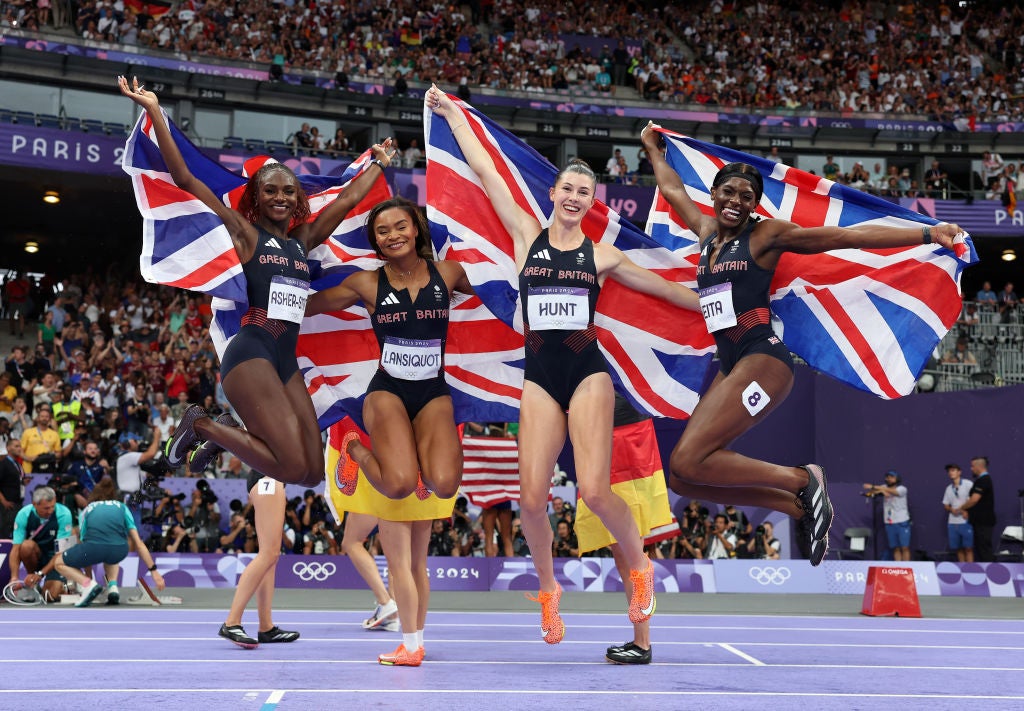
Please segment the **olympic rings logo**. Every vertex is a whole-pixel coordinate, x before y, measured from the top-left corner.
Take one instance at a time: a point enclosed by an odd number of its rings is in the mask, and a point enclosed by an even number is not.
[[[767,567],[754,566],[749,569],[748,574],[751,578],[761,585],[765,586],[770,585],[783,585],[791,577],[792,573],[788,567]]]
[[[292,568],[293,573],[299,577],[302,581],[308,582],[314,580],[320,582],[325,581],[335,573],[337,569],[333,562],[322,563],[316,562],[308,563],[300,561],[294,564]]]

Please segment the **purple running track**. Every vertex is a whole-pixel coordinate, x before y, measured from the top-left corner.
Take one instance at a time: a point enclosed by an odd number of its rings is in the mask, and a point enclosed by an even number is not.
[[[368,632],[359,627],[365,613],[350,611],[284,610],[274,613],[277,625],[302,632],[300,641],[243,650],[216,636],[224,611],[174,608],[122,608],[0,608],[0,663],[4,668],[0,708],[213,708],[268,711],[295,709],[481,709],[507,711],[542,708],[657,710],[721,708],[822,709],[958,709],[983,703],[987,709],[1024,708],[1024,620],[989,620],[658,614],[652,626],[654,664],[643,667],[614,666],[603,661],[605,647],[631,639],[633,630],[621,614],[564,614],[568,632],[563,643],[552,647],[541,642],[538,616],[517,612],[430,612],[426,629],[426,660],[420,668],[382,667],[375,656],[392,650],[401,642],[398,633]],[[255,613],[249,610],[245,620],[255,634]]]

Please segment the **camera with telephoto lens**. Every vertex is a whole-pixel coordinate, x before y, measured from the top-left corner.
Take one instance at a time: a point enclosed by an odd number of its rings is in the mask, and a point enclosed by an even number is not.
[[[202,493],[202,503],[207,504],[217,503],[218,497],[215,492],[212,491],[209,484],[206,480],[199,480],[196,485],[196,488]]]
[[[766,532],[764,525],[759,525],[756,529],[756,534],[759,536],[763,536]]]

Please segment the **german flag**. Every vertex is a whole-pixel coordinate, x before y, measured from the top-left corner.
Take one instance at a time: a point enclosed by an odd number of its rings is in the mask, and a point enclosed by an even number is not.
[[[158,18],[170,11],[173,5],[172,0],[124,0],[125,7],[134,10],[137,14],[144,15],[148,15],[154,18]]]
[[[628,504],[646,546],[677,536],[680,532],[678,523],[671,511],[653,421],[648,419],[614,428],[613,435],[611,474],[611,489]],[[616,541],[597,516],[588,508],[583,500],[579,500],[574,528],[581,554],[607,546]]]
[[[347,417],[329,427],[326,451],[326,488],[333,511],[338,517],[346,511],[366,514],[391,521],[409,521],[441,519],[449,518],[452,514],[455,498],[441,499],[432,493],[422,501],[414,493],[401,500],[392,500],[379,493],[360,470],[358,483],[352,496],[342,495],[338,485],[336,475],[341,443],[349,430],[357,432],[363,444],[370,447],[369,437]]]

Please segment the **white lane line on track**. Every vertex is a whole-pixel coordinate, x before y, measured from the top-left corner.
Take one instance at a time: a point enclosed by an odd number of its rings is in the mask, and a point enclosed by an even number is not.
[[[765,662],[762,661],[737,649],[729,644],[725,643],[719,643],[718,646],[757,666],[766,666]]]
[[[525,689],[486,690],[489,698],[499,695],[512,695],[626,697],[638,696],[735,697],[768,697],[855,699],[903,699],[988,701],[1015,701],[1024,700],[1024,695],[970,695],[958,694],[866,693],[811,692],[761,691],[613,690],[575,690],[569,689],[543,690]],[[69,694],[92,693],[112,694],[195,693],[199,694],[222,693],[250,693],[252,689],[216,688],[189,688],[136,689],[112,688],[20,689],[0,689],[0,694]],[[314,694],[325,695],[362,693],[387,695],[392,694],[437,695],[477,695],[482,692],[478,689],[391,688],[381,689],[336,689],[288,689],[289,694]]]
[[[343,665],[365,665],[380,667],[379,663],[372,659],[332,660],[304,660],[269,658],[262,658],[246,655],[245,658],[229,659],[224,658],[183,660],[179,658],[159,659],[104,659],[104,662],[119,663],[167,665],[171,663],[180,665],[191,664],[270,664],[276,666]],[[1024,667],[995,667],[991,666],[971,667],[959,665],[946,666],[877,664],[873,665],[859,664],[761,663],[757,665],[772,669],[886,670],[909,671],[939,671],[1001,673],[1008,672],[1024,672]],[[584,661],[534,660],[530,661],[500,660],[460,660],[456,659],[440,660],[435,658],[426,661],[430,665],[469,666],[594,666],[608,666],[606,660]],[[728,662],[655,662],[650,666],[718,668],[749,668],[750,663]],[[94,665],[91,661],[79,659],[48,659],[47,661],[69,664]],[[37,660],[18,659],[14,660],[0,660],[5,664],[38,664]],[[7,690],[0,689],[0,693],[8,693]]]

